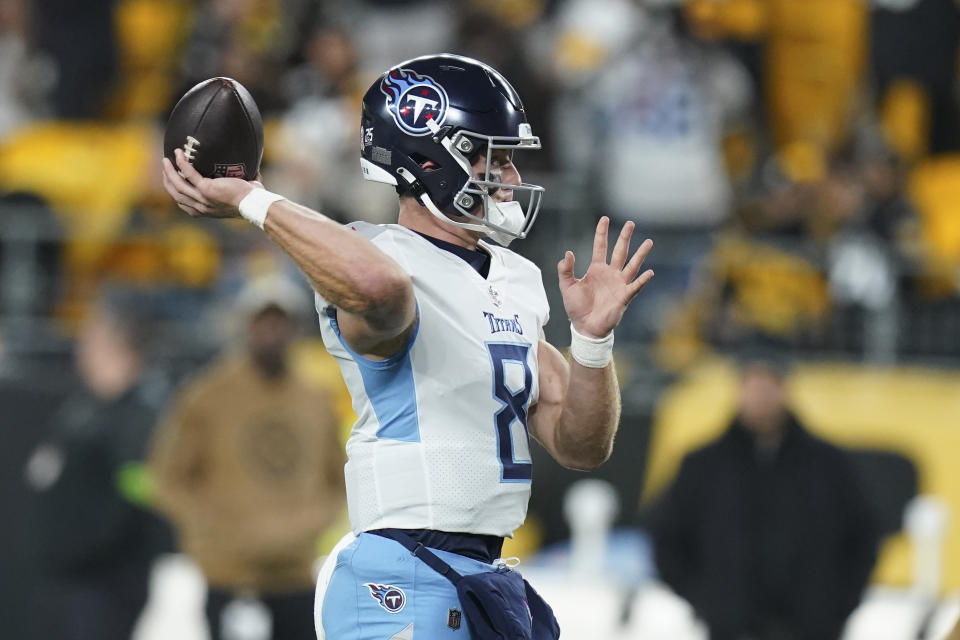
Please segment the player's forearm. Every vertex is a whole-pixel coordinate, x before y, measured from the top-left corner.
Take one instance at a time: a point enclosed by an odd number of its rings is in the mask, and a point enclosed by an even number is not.
[[[620,417],[620,393],[615,369],[612,362],[604,368],[594,368],[586,367],[574,361],[570,367],[570,376],[563,409],[556,431],[556,447],[559,460],[566,466],[583,470],[595,469],[604,463],[610,456]]]
[[[292,258],[324,298],[340,309],[367,317],[371,324],[383,325],[403,320],[403,311],[412,307],[413,290],[410,278],[394,260],[378,249],[366,238],[318,213],[289,201],[284,200],[272,204],[264,224],[264,229],[272,240]]]

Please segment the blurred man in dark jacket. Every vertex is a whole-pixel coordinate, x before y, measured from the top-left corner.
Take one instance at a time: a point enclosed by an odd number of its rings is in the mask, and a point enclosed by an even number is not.
[[[687,456],[673,484],[655,508],[651,522],[660,577],[691,604],[710,629],[710,640],[837,640],[848,616],[856,608],[876,558],[878,535],[866,501],[857,484],[851,462],[840,449],[810,434],[788,409],[783,371],[769,362],[757,360],[746,364],[742,373],[739,412],[722,437]]]
[[[41,575],[37,616],[41,637],[53,640],[128,640],[147,599],[151,562],[165,542],[161,521],[136,503],[146,501],[141,464],[167,388],[160,379],[145,375],[143,347],[147,329],[131,303],[116,299],[100,305],[86,321],[76,344],[76,365],[82,386],[58,409],[48,436],[28,460],[25,478],[36,494],[34,527],[38,569]]]

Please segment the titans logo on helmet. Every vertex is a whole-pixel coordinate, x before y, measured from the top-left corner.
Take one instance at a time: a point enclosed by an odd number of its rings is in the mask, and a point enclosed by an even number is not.
[[[406,599],[404,592],[400,588],[390,585],[383,585],[372,583],[363,583],[369,588],[371,596],[379,602],[380,606],[390,613],[398,613],[405,607]]]
[[[400,129],[414,136],[422,136],[431,133],[427,123],[431,119],[439,125],[444,121],[447,112],[448,98],[444,89],[429,76],[422,76],[410,69],[396,69],[387,74],[382,81],[380,87],[386,98],[386,106]]]

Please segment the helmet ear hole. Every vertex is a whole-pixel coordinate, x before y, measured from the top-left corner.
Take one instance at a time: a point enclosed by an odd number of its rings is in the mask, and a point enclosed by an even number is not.
[[[424,172],[430,172],[439,170],[443,168],[440,164],[424,155],[416,152],[409,153],[409,156]]]

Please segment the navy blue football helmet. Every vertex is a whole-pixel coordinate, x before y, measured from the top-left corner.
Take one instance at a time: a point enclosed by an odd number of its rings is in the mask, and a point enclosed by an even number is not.
[[[442,221],[461,227],[484,232],[498,243],[505,245],[515,238],[525,238],[535,220],[542,200],[543,187],[531,184],[510,185],[499,182],[499,174],[492,170],[496,150],[540,149],[539,137],[533,136],[518,94],[501,74],[486,64],[463,56],[441,54],[421,57],[402,62],[386,72],[372,85],[363,98],[361,130],[362,142],[361,165],[365,179],[396,185],[399,194],[410,194]],[[497,202],[491,197],[500,188],[510,189],[527,202]],[[472,165],[480,154],[486,154],[486,171],[482,178],[475,177]]]

